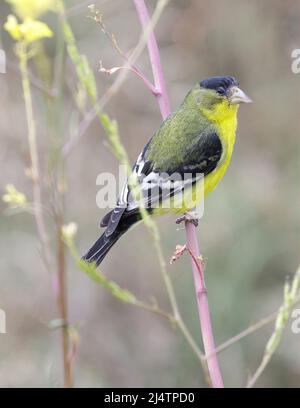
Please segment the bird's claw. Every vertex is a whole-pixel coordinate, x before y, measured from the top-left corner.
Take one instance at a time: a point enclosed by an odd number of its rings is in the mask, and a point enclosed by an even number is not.
[[[198,214],[194,211],[190,211],[188,212],[187,212],[180,217],[179,216],[176,220],[176,224],[180,224],[180,223],[188,221],[192,223],[193,223],[194,226],[197,227],[199,222],[199,218]]]

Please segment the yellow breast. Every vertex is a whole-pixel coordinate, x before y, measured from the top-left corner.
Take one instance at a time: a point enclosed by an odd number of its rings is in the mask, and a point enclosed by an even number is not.
[[[205,196],[213,190],[224,175],[231,160],[233,150],[236,136],[237,120],[237,115],[238,105],[230,105],[226,100],[222,104],[218,104],[216,108],[212,111],[206,111],[205,114],[214,124],[222,143],[223,153],[220,162],[215,170],[206,176],[204,182],[204,194]]]

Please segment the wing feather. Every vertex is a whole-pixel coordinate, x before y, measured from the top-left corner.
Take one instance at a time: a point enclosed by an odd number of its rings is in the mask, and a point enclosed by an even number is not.
[[[148,150],[151,145],[151,140],[146,146],[139,156],[133,168],[133,175],[137,178],[143,198],[143,205],[150,211],[155,208],[164,200],[174,196],[184,189],[189,188],[201,178],[215,170],[222,157],[223,150],[221,141],[218,135],[214,130],[209,132],[201,133],[195,138],[196,142],[192,144],[183,152],[182,159],[179,164],[165,168],[156,168],[155,163],[147,158],[147,154]],[[115,209],[111,212],[106,230],[107,236],[111,235],[117,227],[122,217],[126,217],[139,212],[138,205],[127,182],[123,189]]]

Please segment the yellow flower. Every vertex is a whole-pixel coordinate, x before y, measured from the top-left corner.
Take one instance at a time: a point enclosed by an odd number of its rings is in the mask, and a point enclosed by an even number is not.
[[[22,37],[20,29],[20,27],[18,24],[16,17],[12,15],[7,16],[7,20],[4,25],[4,29],[9,32],[9,33],[13,39],[18,40],[20,40]]]
[[[48,11],[55,11],[56,7],[56,0],[6,0],[13,8],[16,14],[23,20],[27,18],[36,19],[41,15]]]
[[[9,15],[5,24],[4,25],[5,30],[8,31],[12,38],[18,41],[25,41],[26,43],[30,43],[41,39],[54,36],[51,30],[48,25],[40,21],[29,19],[31,18],[26,18],[23,23],[19,24],[15,16]]]
[[[6,190],[6,194],[4,194],[2,198],[4,202],[10,205],[11,206],[17,206],[21,207],[25,205],[27,202],[26,196],[22,193],[17,190],[14,185],[10,184],[8,184],[5,189]]]

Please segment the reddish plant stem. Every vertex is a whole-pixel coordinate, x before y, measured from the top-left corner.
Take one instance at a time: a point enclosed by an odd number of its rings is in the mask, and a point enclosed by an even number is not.
[[[171,111],[164,78],[163,72],[161,64],[159,51],[155,35],[153,30],[149,30],[147,41],[147,46],[152,69],[154,80],[155,87],[158,93],[155,96],[158,102],[163,120],[169,115]],[[144,30],[148,27],[150,23],[150,19],[148,11],[146,6],[144,0],[134,0],[135,6],[142,26]]]
[[[213,334],[208,301],[207,291],[205,287],[203,265],[196,260],[200,257],[199,248],[197,238],[196,229],[193,223],[186,221],[185,224],[187,239],[187,245],[192,255],[192,265],[199,317],[203,342],[206,356],[208,356],[207,363],[212,385],[216,388],[222,388],[224,387],[215,349],[215,343]],[[171,111],[164,78],[157,41],[153,29],[148,32],[147,45],[152,69],[154,80],[154,85],[157,90],[156,98],[158,102],[163,119],[170,115]],[[150,22],[149,14],[146,6],[144,0],[133,0],[144,32],[148,29]]]
[[[215,350],[215,344],[212,327],[207,292],[204,279],[204,269],[201,261],[200,260],[200,253],[197,238],[196,229],[193,223],[186,221],[185,224],[187,239],[187,246],[192,258],[192,265],[195,289],[202,335],[203,342],[209,371],[213,387],[216,388],[222,388],[224,387],[218,361]]]

